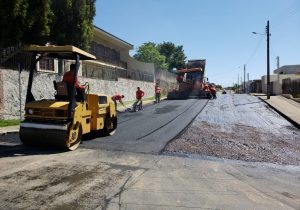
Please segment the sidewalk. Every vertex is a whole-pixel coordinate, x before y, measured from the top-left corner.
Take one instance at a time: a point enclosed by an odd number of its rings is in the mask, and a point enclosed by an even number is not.
[[[296,127],[300,128],[300,103],[294,101],[281,96],[271,96],[270,99],[267,99],[267,96],[257,96],[270,106],[293,123]]]
[[[15,125],[17,126],[12,126],[0,127],[0,136],[3,135],[7,134],[8,133],[15,133],[19,132],[19,127],[20,129],[19,125]]]
[[[150,104],[153,104],[155,100],[156,99],[143,99],[143,106]],[[127,109],[119,103],[118,102],[117,108],[118,106],[118,110],[119,112],[123,112]],[[128,105],[129,104],[126,104],[127,108],[132,108],[132,104],[135,102],[132,102],[132,103]],[[168,98],[166,97],[161,97],[161,102],[165,100],[166,99]]]

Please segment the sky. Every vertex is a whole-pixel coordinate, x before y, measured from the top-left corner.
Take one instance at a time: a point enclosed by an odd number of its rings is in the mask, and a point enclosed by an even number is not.
[[[300,0],[96,0],[96,14],[93,24],[134,45],[134,50],[129,53],[134,54],[136,49],[142,44],[149,41],[159,43],[166,41],[172,42],[176,45],[182,45],[188,59],[206,59],[206,75],[210,81],[223,86],[233,86],[243,74],[243,66],[246,65],[246,71],[249,75],[250,80],[259,79],[267,73],[267,54],[266,35],[256,35],[251,32],[264,34],[267,21],[270,20],[270,66],[271,72],[277,68],[276,57],[279,56],[280,66],[300,64]]]

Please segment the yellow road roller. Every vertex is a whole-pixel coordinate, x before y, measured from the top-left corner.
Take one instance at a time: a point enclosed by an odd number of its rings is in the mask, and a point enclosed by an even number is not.
[[[75,86],[75,81],[81,60],[92,60],[96,59],[94,56],[80,49],[70,45],[62,46],[43,46],[31,45],[24,48],[24,51],[32,52],[32,60],[29,75],[26,99],[24,121],[21,122],[19,135],[22,143],[27,146],[43,146],[58,147],[67,150],[75,150],[81,142],[83,134],[87,134],[91,132],[100,133],[107,135],[113,135],[117,127],[117,115],[114,104],[110,97],[104,94],[91,94],[87,87],[83,98],[79,100]],[[41,59],[46,56],[46,57],[69,60],[75,60],[76,68],[74,72],[74,79],[72,83],[67,83],[59,81],[53,81],[54,85],[53,91],[55,96],[53,99],[46,99],[36,100],[32,93],[32,86],[37,63]]]

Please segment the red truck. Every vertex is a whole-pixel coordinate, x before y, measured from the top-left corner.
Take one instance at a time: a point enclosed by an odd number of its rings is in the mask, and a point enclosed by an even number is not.
[[[188,68],[178,70],[176,71],[177,77],[176,76],[177,83],[177,87],[172,90],[168,92],[167,98],[170,99],[178,99],[199,98],[205,98],[206,94],[204,90],[207,80],[204,76],[206,60],[204,59],[200,59],[198,60],[188,60],[187,67]]]

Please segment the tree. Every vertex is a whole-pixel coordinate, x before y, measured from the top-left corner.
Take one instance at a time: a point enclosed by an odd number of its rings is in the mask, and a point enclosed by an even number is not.
[[[180,69],[185,67],[185,63],[186,57],[182,45],[180,46],[175,46],[175,44],[171,42],[164,42],[161,44],[157,45],[157,47],[161,55],[164,55],[166,58],[166,63],[168,64],[169,68],[169,70],[172,70],[174,68]]]
[[[24,30],[24,33],[22,39],[22,43],[29,44],[45,44],[49,41],[50,37],[51,24],[53,23],[54,16],[52,11],[51,8],[51,0],[29,0],[28,3],[26,22],[27,26]]]
[[[27,14],[28,2],[27,0],[1,0],[0,3],[0,17],[1,15],[0,22],[0,47],[5,47],[18,44],[21,40],[26,23],[25,22]]]
[[[20,44],[45,44],[50,41],[54,44],[64,45],[69,44],[77,46],[84,49],[88,49],[93,36],[93,19],[95,15],[95,0],[0,0],[0,29],[0,47],[5,47]]]
[[[168,69],[168,64],[164,61],[166,60],[165,56],[161,55],[157,48],[156,44],[152,42],[149,42],[145,43],[140,46],[139,47],[136,54],[134,56],[136,59],[143,62],[154,63],[155,69],[166,70]]]
[[[68,44],[74,45],[80,48],[87,50],[93,37],[93,19],[95,15],[96,11],[95,6],[95,0],[53,0],[53,4],[52,8],[55,15],[55,23],[53,24],[51,38],[52,36],[52,42],[59,45]]]
[[[0,35],[0,47],[14,46],[20,44],[45,44],[46,40],[49,40],[50,30],[50,25],[52,21],[53,14],[50,8],[51,0],[1,0],[0,7],[0,26],[1,30]]]
[[[216,85],[216,88],[221,89],[222,89],[224,88],[220,85]]]

